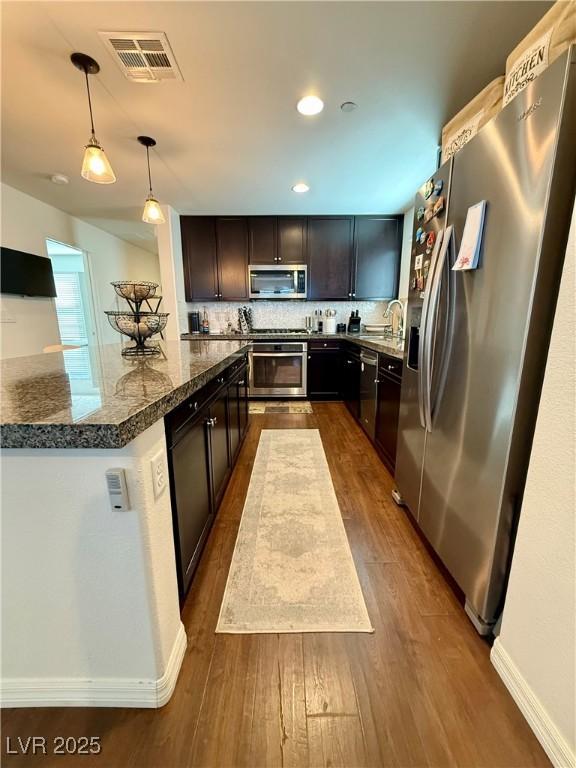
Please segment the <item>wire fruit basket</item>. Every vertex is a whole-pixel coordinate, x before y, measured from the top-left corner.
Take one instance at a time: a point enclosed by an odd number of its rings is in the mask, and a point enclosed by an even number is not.
[[[129,311],[105,311],[110,324],[115,330],[131,339],[136,343],[132,346],[127,346],[122,351],[123,356],[128,357],[156,355],[162,353],[158,343],[146,343],[153,335],[162,333],[166,325],[169,313],[157,312],[162,297],[155,294],[159,284],[148,282],[119,281],[111,283],[118,295],[125,299],[129,306]],[[149,300],[153,298],[157,303],[153,309]],[[148,308],[143,310],[143,304]]]

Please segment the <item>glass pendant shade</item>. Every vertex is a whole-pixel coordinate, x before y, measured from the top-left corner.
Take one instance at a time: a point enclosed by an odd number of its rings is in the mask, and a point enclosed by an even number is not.
[[[92,136],[85,149],[81,172],[81,176],[85,179],[89,181],[101,184],[108,184],[116,182],[116,177],[108,159],[104,151],[96,138]]]
[[[165,218],[162,212],[159,202],[150,194],[146,200],[142,216],[142,220],[147,223],[158,224],[165,223]]]

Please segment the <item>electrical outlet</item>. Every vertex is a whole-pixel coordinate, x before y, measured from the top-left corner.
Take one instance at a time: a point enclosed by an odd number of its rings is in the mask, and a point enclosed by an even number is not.
[[[159,498],[164,491],[166,487],[167,480],[166,477],[164,456],[163,452],[158,452],[151,460],[152,479],[155,499]]]

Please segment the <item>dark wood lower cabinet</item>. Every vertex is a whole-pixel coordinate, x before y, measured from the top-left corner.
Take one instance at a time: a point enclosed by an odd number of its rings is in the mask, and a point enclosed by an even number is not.
[[[394,475],[396,455],[401,387],[401,377],[389,372],[381,362],[378,373],[378,382],[377,390],[378,396],[375,441],[376,446],[382,458],[390,471]]]
[[[361,365],[359,349],[346,348],[342,356],[341,365],[342,397],[350,413],[358,420],[360,416],[360,395]]]
[[[209,428],[210,450],[213,490],[214,508],[218,507],[225,489],[230,471],[230,464],[228,430],[228,412],[227,393],[225,389],[209,408]]]
[[[243,365],[242,372],[238,382],[238,398],[239,404],[238,409],[239,413],[240,435],[240,440],[242,441],[246,434],[249,424],[249,376],[248,365]]]
[[[234,375],[228,388],[228,401],[229,449],[231,464],[235,461],[243,438],[245,434],[248,424],[248,370],[247,365],[243,365]]]
[[[333,400],[341,398],[340,392],[342,360],[340,343],[331,341],[325,342],[309,342],[308,346],[309,352],[307,358],[307,386],[308,398],[312,400]]]
[[[212,482],[210,474],[208,442],[207,410],[202,410],[187,426],[184,433],[170,450],[170,480],[173,509],[173,521],[180,596],[185,595],[188,590],[204,544],[213,521]]]
[[[249,424],[247,378],[247,362],[245,358],[236,362],[215,380],[179,406],[165,417],[177,570],[180,598],[182,602],[188,591],[206,541]]]
[[[379,353],[375,435],[374,443],[381,458],[393,475],[394,475],[396,452],[403,362],[401,360]],[[359,348],[346,345],[341,356],[341,396],[350,412],[359,423],[360,421],[361,367]]]

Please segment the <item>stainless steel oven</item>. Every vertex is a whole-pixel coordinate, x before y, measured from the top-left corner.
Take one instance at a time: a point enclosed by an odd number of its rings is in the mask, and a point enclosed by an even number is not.
[[[307,342],[254,342],[250,355],[249,396],[254,397],[302,397],[307,395]]]
[[[306,265],[283,266],[277,265],[252,265],[248,266],[249,274],[249,295],[251,299],[307,299],[307,269]]]

